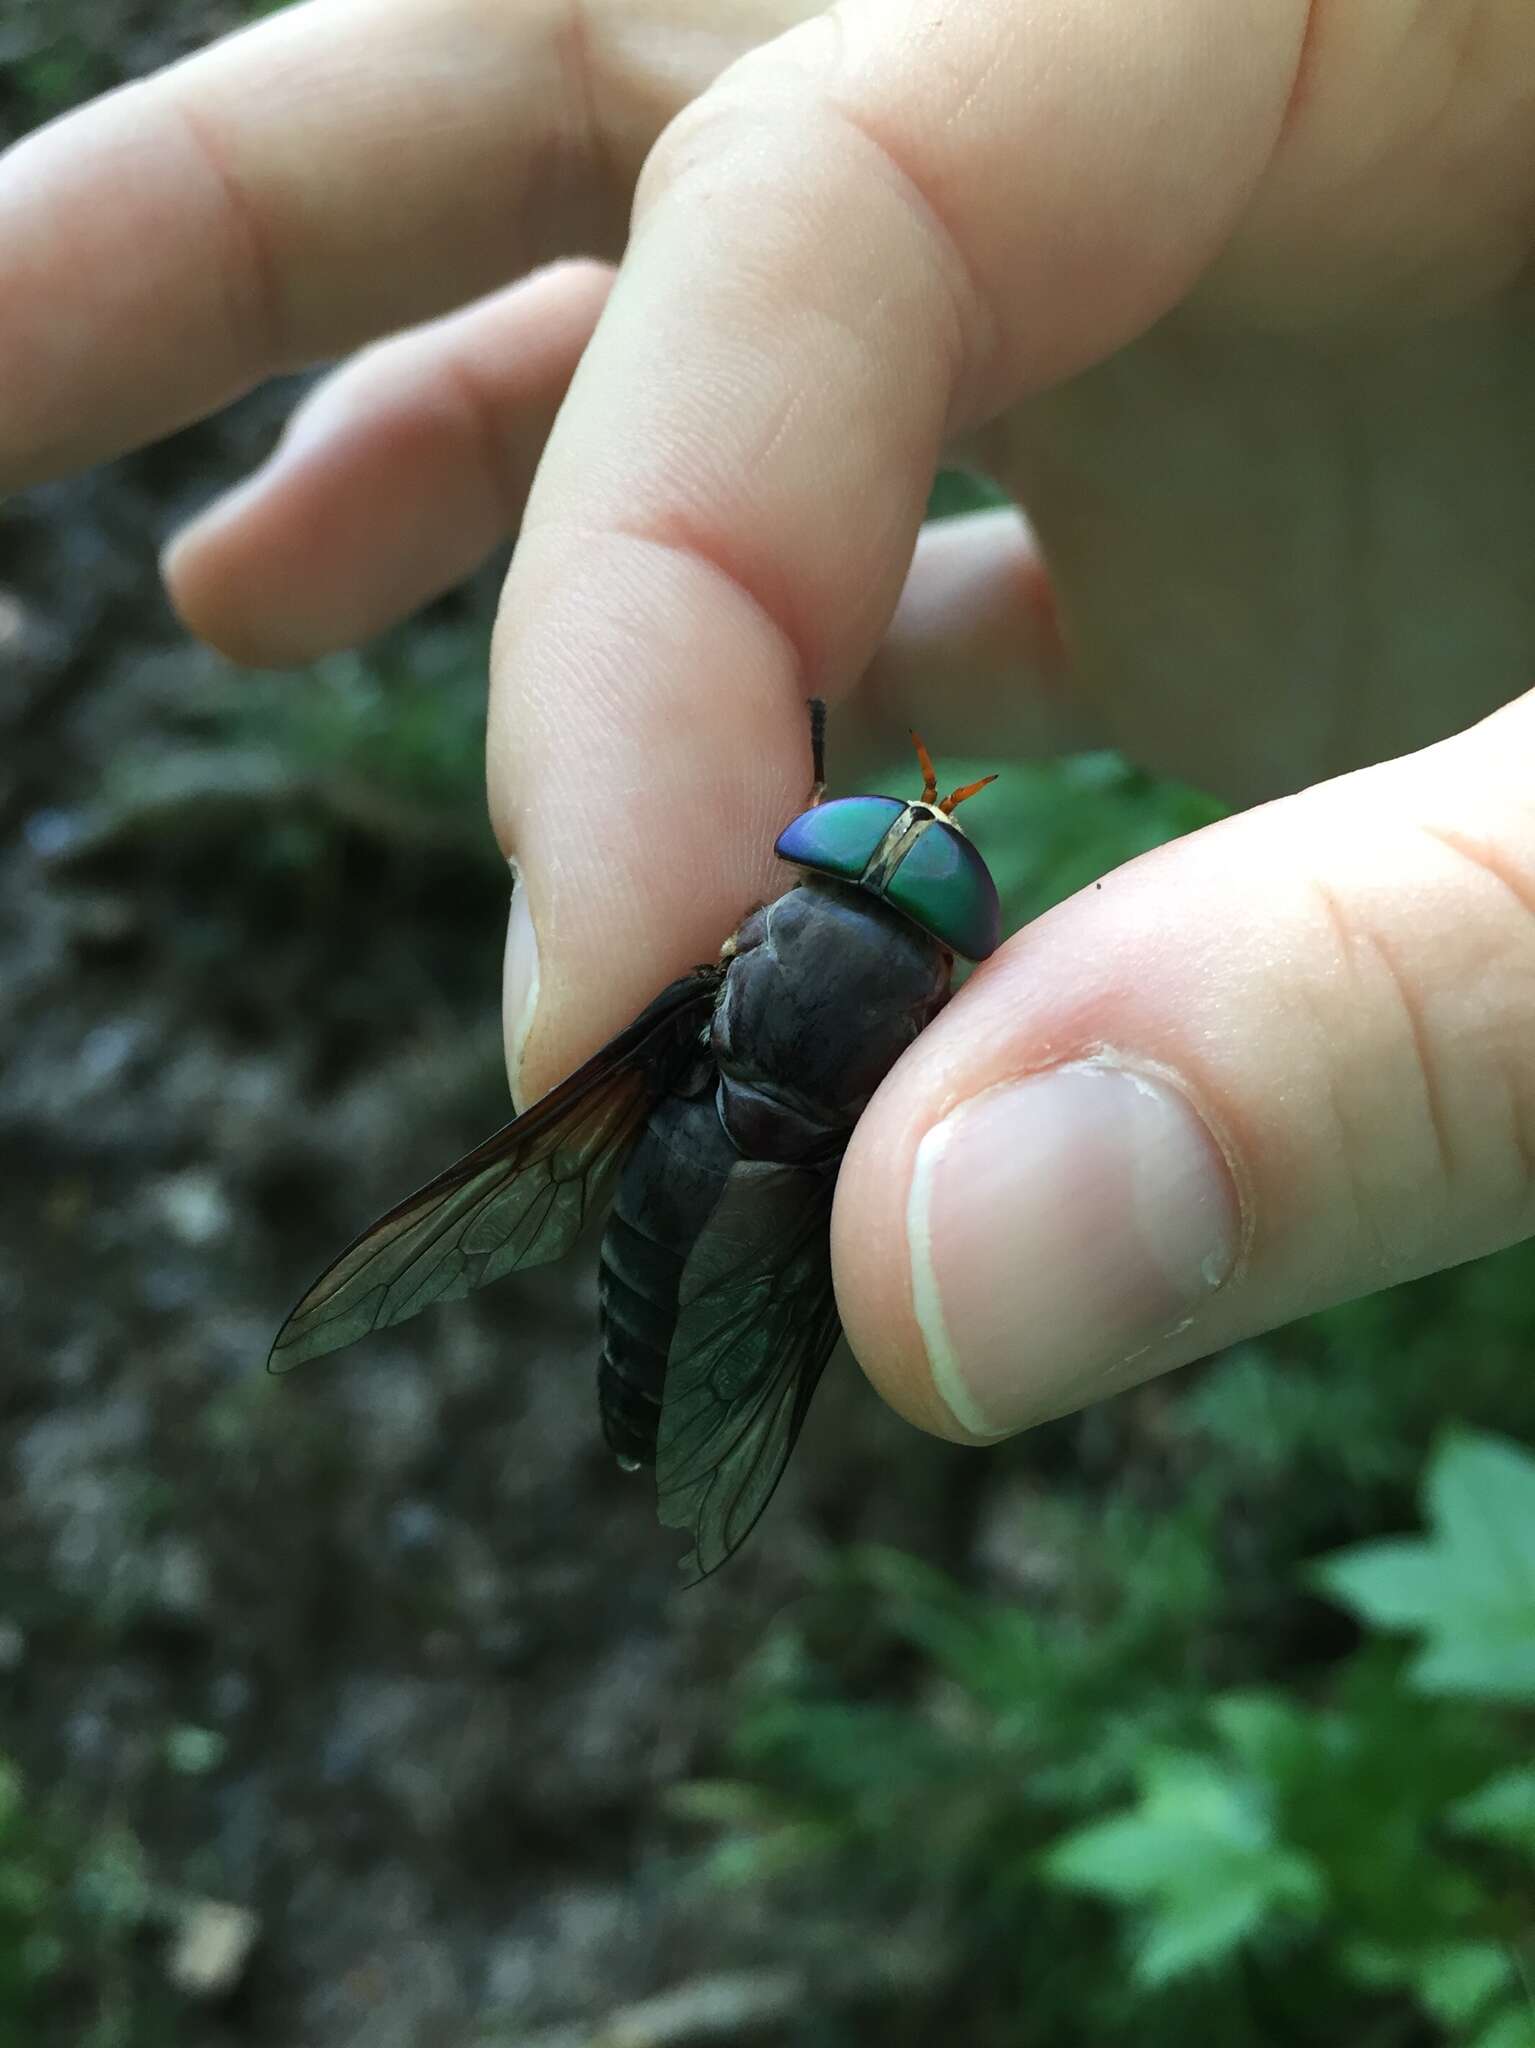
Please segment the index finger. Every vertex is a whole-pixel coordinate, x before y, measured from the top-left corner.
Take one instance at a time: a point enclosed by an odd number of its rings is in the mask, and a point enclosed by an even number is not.
[[[0,491],[14,489],[139,444],[211,411],[265,377],[335,355],[388,331],[451,309],[559,255],[617,253],[635,174],[660,125],[730,57],[804,11],[798,0],[589,0],[583,13],[562,0],[306,0],[53,122],[0,155]]]
[[[670,127],[645,169],[627,259],[547,447],[503,598],[494,657],[488,772],[496,827],[522,875],[508,951],[506,1012],[513,1085],[527,1098],[600,1043],[670,976],[712,955],[752,899],[774,889],[770,845],[808,785],[804,698],[844,696],[869,659],[894,606],[944,439],[992,419],[1010,399],[1081,367],[1144,329],[1184,292],[1229,234],[1278,137],[1298,58],[1305,8],[1195,0],[1151,12],[1100,0],[1061,11],[1040,0],[986,0],[965,8],[855,0],[742,60]]]

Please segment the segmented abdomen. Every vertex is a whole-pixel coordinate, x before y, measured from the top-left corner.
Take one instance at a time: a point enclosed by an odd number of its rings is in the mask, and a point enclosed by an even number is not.
[[[607,1443],[620,1457],[647,1464],[654,1462],[666,1361],[677,1318],[678,1291],[685,1262],[739,1156],[722,1127],[711,1090],[695,1098],[670,1097],[658,1105],[621,1174],[601,1246],[599,1292],[602,1343],[598,1381],[602,1422]]]

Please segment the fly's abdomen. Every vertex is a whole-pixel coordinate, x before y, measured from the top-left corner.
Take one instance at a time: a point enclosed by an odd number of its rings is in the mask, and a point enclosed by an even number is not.
[[[715,1205],[738,1153],[722,1127],[712,1091],[698,1097],[671,1097],[659,1104],[624,1167],[601,1244],[599,1290],[602,1343],[598,1385],[603,1431],[609,1445],[618,1456],[646,1465],[654,1462],[666,1360],[676,1322],[680,1279],[689,1253]]]
[[[667,1352],[675,1323],[682,1262],[675,1247],[651,1235],[642,1222],[625,1213],[621,1184],[602,1242],[599,1287],[602,1346],[599,1368],[599,1400],[604,1437],[619,1458],[653,1464]]]

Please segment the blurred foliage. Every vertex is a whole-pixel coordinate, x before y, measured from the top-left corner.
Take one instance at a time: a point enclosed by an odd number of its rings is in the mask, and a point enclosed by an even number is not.
[[[44,1803],[29,1798],[18,1774],[0,1758],[0,2048],[22,2048],[40,2038],[44,2029],[63,2029],[82,2048],[165,2048],[170,2002],[137,1965],[137,1951],[146,1932],[173,1919],[177,1902],[159,1895],[149,1879],[140,1846],[130,1832],[107,1817],[89,1828],[58,1800]]]
[[[49,1928],[54,1886],[53,1877],[37,1845],[22,1806],[20,1776],[0,1760],[0,2013],[11,2015],[24,2011],[57,1962],[57,1944]]]
[[[968,471],[953,469],[939,472],[929,493],[927,516],[931,519],[940,519],[993,508],[1009,503],[1008,498],[985,478]]]
[[[1344,1309],[1227,1361],[1160,1417],[1162,1461],[1125,1476],[1146,1502],[1074,1485],[1030,1495],[1011,1532],[1029,1598],[978,1592],[899,1554],[869,1550],[843,1559],[770,1641],[742,1690],[727,1779],[686,1789],[678,1805],[720,1832],[706,1879],[786,1892],[837,1921],[937,1927],[943,1959],[926,1996],[889,2019],[889,2039],[926,2039],[940,2025],[974,2043],[1218,2040],[1235,2048],[1321,2040],[1535,2048],[1535,1457],[1508,1439],[1461,1429],[1439,1440],[1427,1468],[1425,1537],[1359,1542],[1305,1571],[1304,1548],[1329,1509],[1362,1522],[1385,1463],[1409,1468],[1423,1419],[1412,1402],[1388,1425],[1395,1459],[1368,1459],[1362,1501],[1356,1487],[1357,1379],[1391,1384],[1399,1361],[1393,1346],[1360,1347],[1358,1313]],[[1388,1298],[1438,1361],[1441,1408],[1456,1356],[1527,1354],[1535,1255],[1527,1247],[1435,1283],[1440,1316],[1424,1323],[1419,1288]],[[1504,1413],[1528,1432],[1535,1400],[1525,1367],[1502,1381]],[[1226,1432],[1236,1411],[1268,1418],[1250,1446]],[[1359,1634],[1309,1599],[1310,1586],[1353,1612]],[[1267,1410],[1253,1402],[1255,1376],[1285,1391]]]
[[[115,760],[94,805],[60,833],[57,855],[82,860],[150,847],[204,846],[233,826],[261,825],[234,837],[246,860],[300,868],[319,865],[333,857],[339,834],[355,832],[375,842],[462,859],[506,882],[483,802],[485,651],[481,634],[461,625],[417,627],[383,638],[368,654],[340,654],[318,662],[301,676],[233,675],[211,688],[165,745]]]
[[[0,142],[49,120],[131,78],[260,17],[275,13],[295,0],[181,0],[167,7],[164,0],[0,0]]]
[[[116,83],[121,72],[113,44],[121,38],[121,25],[106,8],[95,32],[86,10],[65,9],[61,20],[57,0],[7,0],[0,12],[0,68],[5,98],[14,101],[16,132],[44,122]]]

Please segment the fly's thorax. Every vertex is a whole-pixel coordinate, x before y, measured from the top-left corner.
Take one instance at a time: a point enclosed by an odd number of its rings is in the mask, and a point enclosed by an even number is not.
[[[780,1149],[848,1132],[882,1078],[947,998],[952,958],[934,939],[866,890],[814,875],[755,913],[741,927],[713,1019],[711,1043],[721,1074],[720,1110],[733,1137],[753,1157],[809,1157],[808,1152]]]

